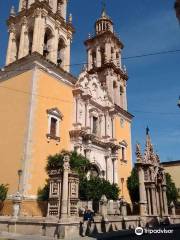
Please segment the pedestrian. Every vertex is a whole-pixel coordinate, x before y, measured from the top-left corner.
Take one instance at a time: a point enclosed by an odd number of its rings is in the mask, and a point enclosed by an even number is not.
[[[89,208],[88,210],[88,206],[86,206],[85,209],[83,216],[83,231],[82,236],[86,236],[87,229],[90,227],[92,222],[94,221],[93,217],[93,213]]]

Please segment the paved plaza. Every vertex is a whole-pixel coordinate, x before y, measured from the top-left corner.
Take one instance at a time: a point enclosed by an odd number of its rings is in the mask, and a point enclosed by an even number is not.
[[[136,236],[134,230],[126,230],[118,231],[110,233],[98,234],[92,237],[73,237],[65,240],[96,240],[120,240],[118,239],[125,240],[152,240],[150,239],[157,240],[161,239],[164,240],[179,240],[180,232],[180,224],[176,225],[172,225],[169,227],[164,227],[166,228],[164,229],[169,229],[173,230],[173,233],[171,234],[144,234],[141,236]],[[47,240],[54,240],[54,238],[43,237],[37,236],[25,236],[17,234],[14,234],[2,232],[2,234],[0,231],[0,240]],[[165,228],[163,227],[161,227],[162,230]]]

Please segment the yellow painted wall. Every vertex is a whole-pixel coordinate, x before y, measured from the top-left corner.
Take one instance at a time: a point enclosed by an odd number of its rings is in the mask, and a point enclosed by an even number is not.
[[[60,81],[46,73],[39,70],[37,74],[37,97],[35,103],[35,113],[33,130],[32,147],[32,153],[30,166],[30,174],[28,195],[36,195],[39,187],[43,187],[45,183],[47,176],[45,171],[45,167],[47,162],[47,157],[54,154],[59,153],[62,149],[70,150],[70,143],[69,130],[72,129],[73,117],[73,100],[72,87]],[[60,126],[60,136],[61,140],[57,145],[57,141],[51,139],[48,144],[48,140],[46,136],[48,128],[48,116],[46,111],[52,108],[58,108],[64,116]]]
[[[120,142],[124,140],[125,140],[128,145],[128,146],[125,153],[126,157],[127,163],[121,161],[122,156],[121,151],[119,151],[118,164],[118,180],[121,191],[120,195],[122,195],[122,187],[121,178],[124,178],[123,191],[123,195],[126,201],[130,202],[130,199],[128,191],[126,182],[128,177],[129,177],[132,169],[132,155],[131,136],[131,123],[124,118],[124,123],[122,127],[121,122],[121,117],[117,116],[115,120],[115,128],[116,130],[115,137],[119,143]]]
[[[17,191],[18,182],[18,178],[17,171],[22,168],[22,162],[24,151],[25,144],[24,143],[27,133],[28,120],[29,112],[29,108],[31,96],[29,93],[31,92],[31,87],[32,71],[24,73],[8,79],[8,80],[0,82],[0,184],[9,184],[9,195]]]
[[[165,172],[169,173],[171,175],[172,179],[174,182],[176,186],[176,187],[179,191],[180,194],[180,164],[176,164],[169,166],[171,165],[164,165],[163,163],[163,166],[165,170]],[[180,197],[179,198],[180,200]]]

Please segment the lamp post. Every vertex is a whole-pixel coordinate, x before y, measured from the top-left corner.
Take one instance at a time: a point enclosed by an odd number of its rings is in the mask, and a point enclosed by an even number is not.
[[[20,191],[20,185],[22,173],[23,172],[20,168],[18,171],[18,194]]]
[[[123,194],[124,196],[123,191],[124,178],[121,178],[122,190],[122,198],[124,197]]]

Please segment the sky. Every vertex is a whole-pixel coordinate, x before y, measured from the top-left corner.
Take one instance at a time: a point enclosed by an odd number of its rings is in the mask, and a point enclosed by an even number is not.
[[[180,94],[180,52],[164,54],[153,56],[128,59],[124,59],[123,62],[127,68],[129,76],[127,92],[128,92],[128,111],[134,115],[132,126],[132,141],[133,161],[135,161],[135,146],[137,142],[142,144],[142,148],[144,148],[145,142],[145,128],[149,126],[152,140],[155,149],[160,156],[161,161],[180,160],[180,108],[177,107],[177,101]],[[177,21],[173,7],[174,0],[111,0],[106,0],[106,7],[108,15],[111,17],[115,25],[115,30],[119,35],[121,40],[125,46],[123,53],[123,58],[163,51],[180,50],[180,27]],[[101,0],[69,0],[68,10],[73,16],[73,24],[76,30],[72,43],[71,54],[71,64],[86,62],[86,52],[83,42],[88,38],[88,34],[94,32],[94,24],[96,20],[100,15],[102,8]],[[8,35],[6,25],[6,20],[8,17],[11,6],[14,5],[17,9],[18,0],[0,0],[0,67],[4,66],[7,43],[7,39]],[[80,71],[82,67],[74,65],[71,70],[73,74],[77,75]]]

